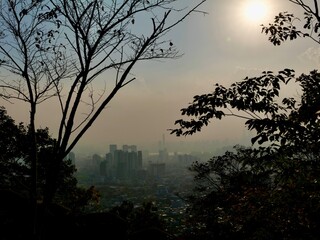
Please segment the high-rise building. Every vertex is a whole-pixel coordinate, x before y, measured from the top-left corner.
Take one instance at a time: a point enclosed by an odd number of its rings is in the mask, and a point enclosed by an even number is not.
[[[128,161],[126,152],[125,152],[121,150],[116,150],[114,153],[114,159],[116,170],[116,177],[119,179],[123,179],[127,177],[128,175]]]
[[[150,163],[149,167],[148,171],[149,169],[149,174],[153,177],[163,177],[165,174],[165,163]]]
[[[143,158],[142,151],[138,151],[137,154],[137,167],[138,169],[142,169],[142,162]]]
[[[109,153],[108,152],[105,156],[105,160],[103,160],[100,164],[100,174],[103,178],[104,176],[104,181],[110,180],[114,178],[115,177],[114,168],[115,170],[114,163],[114,158],[113,154]]]
[[[137,152],[137,146],[135,145],[123,145],[122,150],[125,152]]]
[[[163,150],[159,150],[159,161],[161,162],[165,162],[169,159],[169,155],[166,149],[161,149]]]
[[[102,160],[102,157],[101,156],[97,154],[93,154],[92,159],[92,165],[93,171],[97,174],[99,173],[100,169],[100,164]]]
[[[109,147],[109,151],[111,154],[115,154],[114,153],[117,149],[117,145],[115,144],[110,144]]]
[[[123,144],[122,149],[124,152],[128,152],[129,150],[129,146],[128,145],[124,145]]]
[[[133,145],[129,146],[129,148],[131,151],[132,152],[137,152],[137,146],[136,145]]]
[[[109,152],[109,154],[108,152],[105,156],[105,160],[109,163],[107,164],[111,166],[114,164],[114,155],[113,154]]]
[[[142,152],[137,150],[137,145],[123,145],[122,150],[118,149],[116,145],[114,144],[109,146],[110,148],[110,152],[106,154],[106,173],[109,177],[111,176],[117,179],[123,180],[131,178],[137,176],[137,172],[142,169]]]
[[[100,165],[100,176],[106,177],[107,175],[107,161],[105,160],[101,162]]]

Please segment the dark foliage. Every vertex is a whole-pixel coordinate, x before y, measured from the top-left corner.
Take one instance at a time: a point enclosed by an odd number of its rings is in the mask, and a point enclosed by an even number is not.
[[[273,147],[286,146],[296,146],[302,144],[311,148],[316,147],[319,137],[319,132],[317,128],[319,124],[319,112],[320,108],[319,104],[320,100],[318,92],[320,91],[320,74],[315,70],[308,75],[303,74],[295,80],[301,88],[302,96],[298,99],[285,97],[281,99],[279,96],[281,89],[294,77],[293,70],[285,69],[276,75],[271,72],[264,72],[261,77],[247,78],[240,82],[232,84],[230,89],[220,85],[216,87],[213,93],[195,96],[192,104],[181,110],[183,115],[195,117],[190,120],[179,119],[175,123],[181,127],[170,131],[172,134],[181,135],[191,135],[201,130],[203,126],[209,125],[211,119],[220,119],[230,116],[244,118],[246,119],[245,124],[249,130],[254,130],[258,134],[252,139],[252,143],[262,144],[266,142],[272,143]]]
[[[260,77],[252,78],[233,84],[229,89],[218,85],[213,93],[195,97],[194,101],[189,107],[182,110],[183,114],[190,116],[195,116],[197,120],[186,121],[181,119],[176,122],[182,127],[171,132],[180,135],[188,135],[196,132],[209,123],[209,119],[220,119],[227,116],[242,117],[248,119],[245,123],[248,129],[256,131],[256,136],[252,138],[252,143],[264,144],[268,147],[250,148],[246,149],[237,147],[235,152],[227,152],[223,156],[213,157],[208,163],[194,163],[190,170],[196,173],[195,180],[198,184],[193,196],[189,197],[190,205],[190,226],[188,235],[191,240],[201,235],[203,239],[316,239],[319,235],[320,223],[318,219],[320,207],[320,184],[319,139],[320,135],[319,120],[319,109],[320,75],[316,70],[295,79],[301,88],[301,95],[297,98],[280,98],[281,89],[293,78],[293,70],[285,70],[276,75],[271,72],[266,72]]]
[[[159,240],[167,240],[174,239],[174,237],[168,233],[165,229],[165,222],[159,217],[158,210],[154,203],[150,202],[145,202],[142,206],[138,207],[134,207],[133,203],[125,201],[119,206],[113,208],[110,212],[124,219],[128,222],[128,235],[129,239],[134,240],[152,239]]]
[[[234,83],[228,88],[217,84],[212,93],[195,96],[193,102],[187,107],[180,110],[186,119],[176,120],[177,129],[171,129],[171,133],[180,136],[192,135],[200,131],[212,121],[217,120],[230,116],[245,119],[245,125],[248,130],[255,131],[256,135],[252,139],[252,144],[260,144],[258,148],[251,147],[247,148],[236,146],[234,152],[227,152],[221,156],[214,157],[207,162],[201,163],[197,162],[192,165],[190,170],[195,173],[195,181],[197,185],[192,195],[188,197],[190,203],[188,225],[190,230],[185,232],[185,239],[318,239],[320,234],[320,187],[319,183],[320,169],[320,147],[319,142],[320,134],[319,121],[320,99],[320,73],[316,70],[295,78],[293,69],[285,69],[275,74],[271,71],[263,72],[260,77],[246,78],[240,82]],[[300,6],[304,11],[304,22],[288,12],[281,13],[275,17],[275,21],[267,27],[263,26],[262,31],[269,36],[269,41],[275,45],[279,45],[288,40],[294,40],[300,37],[307,37],[319,43],[319,31],[320,21],[318,1],[314,1],[308,5],[303,1],[291,0],[289,1]],[[286,85],[294,79],[298,86],[300,95],[296,97],[282,97],[282,92],[286,90]],[[299,28],[301,22],[305,23]]]
[[[0,185],[0,189],[10,189],[28,198],[31,185],[31,162],[29,158],[29,128],[22,124],[16,125],[14,120],[8,115],[4,107],[0,107],[0,170],[1,174]],[[86,189],[78,187],[76,178],[74,176],[76,168],[67,157],[62,163],[59,174],[58,183],[59,187],[55,198],[54,203],[62,205],[70,209],[70,211],[77,212],[83,211],[90,202],[98,201],[99,193],[93,188]],[[38,199],[41,200],[44,193],[45,186],[53,161],[51,153],[55,140],[49,134],[49,129],[37,129],[37,147],[39,155],[38,170]]]
[[[317,217],[320,213],[319,175],[320,171],[318,159],[310,155],[293,155],[289,152],[283,152],[271,153],[268,148],[251,149],[237,146],[234,152],[226,152],[223,156],[215,157],[205,163],[194,163],[190,169],[195,173],[196,188],[193,195],[188,197],[191,204],[189,211],[190,218],[188,222],[190,226],[186,239],[196,239],[201,235],[203,239],[318,239],[320,223]]]

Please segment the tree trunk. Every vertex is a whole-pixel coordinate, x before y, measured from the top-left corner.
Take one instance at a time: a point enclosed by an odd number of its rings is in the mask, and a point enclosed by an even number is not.
[[[33,210],[33,234],[36,240],[37,239],[38,239],[39,234],[38,223],[38,216],[37,195],[37,181],[38,169],[37,171],[38,166],[37,145],[36,133],[35,124],[36,104],[32,102],[31,106],[30,117],[30,127],[29,131],[30,141],[30,147],[29,152],[30,150],[31,171],[31,190],[30,194],[31,198],[31,202]]]

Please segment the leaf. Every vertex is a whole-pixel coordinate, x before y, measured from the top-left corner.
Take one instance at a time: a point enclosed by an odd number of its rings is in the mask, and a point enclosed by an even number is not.
[[[283,137],[280,142],[280,143],[283,147],[286,143],[287,139]]]
[[[255,143],[259,138],[261,136],[257,135],[259,136],[256,136],[252,138],[251,139],[251,143],[254,144],[255,144]]]

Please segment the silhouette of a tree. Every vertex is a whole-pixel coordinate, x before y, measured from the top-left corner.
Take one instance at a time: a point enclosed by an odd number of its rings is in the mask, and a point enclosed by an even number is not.
[[[315,239],[319,234],[320,223],[316,216],[319,214],[319,179],[319,141],[320,135],[319,120],[320,100],[319,96],[320,86],[320,73],[316,70],[296,77],[293,69],[285,69],[276,73],[269,71],[263,72],[261,76],[249,78],[234,83],[229,87],[217,84],[211,93],[194,96],[193,102],[180,111],[185,118],[176,121],[177,129],[170,129],[171,133],[180,136],[188,136],[196,133],[212,122],[228,117],[232,117],[245,119],[245,126],[256,133],[252,140],[252,144],[258,143],[258,148],[236,148],[234,152],[227,152],[223,155],[214,157],[207,162],[202,163],[196,162],[189,169],[195,173],[196,188],[193,195],[189,196],[190,208],[189,230],[186,239],[225,239]],[[286,11],[275,17],[274,23],[262,27],[262,31],[269,36],[269,41],[275,45],[279,45],[288,40],[294,40],[300,37],[307,37],[318,43],[320,38],[319,31],[320,21],[318,1],[312,1],[308,4],[301,0],[288,0],[302,7],[304,14],[304,23],[300,29],[296,21],[302,21]],[[301,95],[297,97],[281,97],[281,92],[285,90],[288,83],[292,80],[296,81],[301,91]]]
[[[306,133],[306,128],[317,121],[320,100],[314,92],[314,88],[318,88],[319,73],[315,70],[310,72],[310,74],[303,74],[295,79],[302,88],[303,94],[298,104],[298,100],[292,97],[280,99],[279,95],[282,88],[295,78],[295,74],[293,69],[284,69],[276,74],[271,71],[264,71],[260,77],[246,78],[242,81],[234,83],[228,88],[222,85],[217,85],[212,93],[194,96],[194,100],[188,107],[181,109],[181,113],[188,119],[179,119],[174,123],[180,127],[174,129],[170,129],[172,134],[179,136],[184,135],[191,135],[201,130],[203,127],[208,125],[212,119],[221,119],[225,117],[238,117],[246,120],[245,124],[249,130],[255,130],[258,134],[252,139],[252,143],[257,142],[261,144],[267,141],[273,142],[274,146],[286,144],[294,139],[301,141]],[[300,37],[307,37],[319,43],[320,36],[319,32],[320,20],[318,1],[308,4],[301,0],[290,0],[288,1],[300,6],[303,10],[304,14],[304,23],[300,29],[296,21],[302,22],[302,20],[287,12],[283,12],[276,16],[273,23],[271,23],[267,26],[262,25],[262,32],[269,35],[269,41],[275,45],[279,45],[284,42],[290,40],[294,40]],[[295,142],[290,142],[290,144],[295,144]]]
[[[28,196],[32,187],[30,179],[31,173],[31,162],[29,155],[29,140],[30,132],[28,127],[26,127],[21,123],[16,125],[14,120],[8,115],[4,107],[0,107],[0,153],[0,173],[1,171],[0,189],[9,189],[25,196]],[[68,208],[73,212],[78,212],[86,207],[91,200],[93,203],[93,199],[94,192],[90,189],[86,190],[77,186],[77,181],[74,175],[76,170],[70,159],[65,158],[62,163],[58,181],[59,181],[55,202]],[[52,162],[50,157],[54,142],[54,139],[50,136],[47,128],[42,129],[37,129],[36,133],[37,139],[37,151],[39,155],[39,160],[38,164],[39,174],[37,181],[37,189],[40,199],[43,195],[48,171],[50,170]]]
[[[8,115],[4,107],[1,107],[0,110],[0,153],[1,176],[0,184],[1,188],[9,187],[16,188],[20,188],[25,186],[21,180],[27,172],[27,170],[23,163],[19,161],[23,156],[23,150],[21,144],[25,130],[22,125],[16,125],[14,120]],[[21,184],[22,186],[18,186]]]
[[[300,37],[306,37],[320,44],[320,35],[319,31],[320,25],[320,20],[319,5],[318,1],[313,1],[313,3],[306,3],[302,0],[290,0],[288,1],[299,6],[303,9],[304,13],[304,19],[302,20],[291,13],[287,12],[282,12],[275,16],[274,22],[266,26],[262,25],[262,32],[269,36],[268,40],[276,46],[280,45],[284,42],[290,40],[294,40]],[[301,28],[299,23],[302,23]]]
[[[229,151],[222,155],[211,158],[208,162],[196,162],[189,168],[195,175],[194,179],[196,184],[193,194],[187,197],[189,204],[186,235],[186,239],[198,239],[201,235],[201,239],[312,239],[317,238],[319,231],[319,222],[316,217],[319,213],[319,202],[320,196],[318,192],[320,188],[319,181],[319,151],[307,152],[300,152],[295,149],[288,149],[276,152],[266,148],[253,149],[236,146],[234,151]]]
[[[185,1],[175,0],[115,0],[111,1],[91,0],[46,0],[42,1],[26,0],[3,0],[0,6],[0,57],[2,76],[0,80],[1,98],[8,101],[21,100],[29,104],[30,110],[30,158],[32,162],[32,171],[33,185],[31,193],[35,204],[37,196],[37,140],[35,123],[37,118],[37,105],[49,99],[56,99],[61,109],[60,113],[47,113],[60,115],[57,137],[51,152],[52,164],[47,178],[44,197],[44,201],[49,204],[54,197],[57,187],[59,172],[64,158],[78,142],[118,92],[124,87],[136,79],[130,75],[132,70],[138,63],[155,59],[174,59],[180,56],[176,48],[170,39],[166,39],[167,33],[198,9],[206,0],[196,1],[192,7],[186,6]],[[106,86],[99,91],[95,88],[104,81]],[[88,112],[81,111],[84,105]]]

